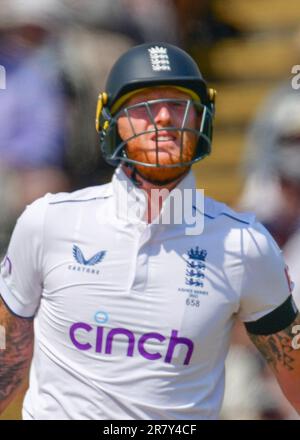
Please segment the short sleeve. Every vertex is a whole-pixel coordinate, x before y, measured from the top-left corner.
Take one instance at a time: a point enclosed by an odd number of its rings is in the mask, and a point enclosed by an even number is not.
[[[39,305],[43,287],[42,272],[43,236],[43,229],[46,206],[47,206],[47,195],[27,207],[17,222],[11,238],[7,253],[2,262],[0,268],[0,294],[9,309],[15,314],[21,317],[28,318],[34,316]]]
[[[241,291],[239,315],[242,321],[247,322],[256,321],[268,314],[283,304],[291,294],[292,287],[292,283],[288,277],[287,268],[280,249],[269,233],[260,223],[257,222],[247,230],[248,238],[248,249],[244,257],[243,267],[244,269],[243,279],[241,285]]]

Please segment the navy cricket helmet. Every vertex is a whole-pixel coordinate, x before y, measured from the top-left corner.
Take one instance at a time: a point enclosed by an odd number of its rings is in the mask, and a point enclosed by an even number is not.
[[[145,166],[163,166],[167,167],[182,166],[189,166],[210,154],[211,148],[215,96],[216,90],[208,88],[196,63],[185,51],[173,45],[159,42],[160,43],[147,43],[132,48],[122,55],[113,66],[107,79],[105,91],[99,94],[96,116],[96,129],[100,134],[100,144],[103,157],[110,165],[117,166],[121,161],[131,164],[139,164]],[[125,112],[129,118],[128,108],[125,104],[130,97],[142,89],[161,86],[173,86],[189,94],[191,99],[186,100],[186,110],[184,119],[181,127],[170,127],[166,130],[176,130],[181,131],[181,138],[184,131],[193,131],[197,137],[197,144],[193,158],[188,162],[180,162],[175,165],[169,165],[151,164],[135,161],[129,158],[126,153],[126,144],[129,140],[146,132],[140,133],[123,141],[118,134],[117,123],[118,117]],[[202,114],[198,127],[194,129],[184,127],[191,104]],[[152,120],[155,128],[151,131],[158,132],[151,110],[151,104],[162,101],[175,101],[177,100],[161,100],[145,101],[137,106],[145,106],[147,113]]]

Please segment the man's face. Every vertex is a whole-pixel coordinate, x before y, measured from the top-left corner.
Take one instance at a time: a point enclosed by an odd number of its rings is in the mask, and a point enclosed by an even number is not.
[[[127,142],[126,153],[129,158],[140,162],[152,164],[167,165],[190,161],[193,157],[197,141],[197,134],[192,132],[176,130],[182,126],[187,106],[187,100],[192,98],[186,93],[173,87],[156,87],[138,92],[127,101],[124,106],[128,111],[127,116],[123,111],[118,119],[118,131],[122,140],[126,140],[135,135],[136,137]],[[161,182],[172,181],[184,173],[189,168],[180,166],[172,168],[151,167],[147,167],[140,165],[135,165],[141,175],[154,181]],[[194,105],[191,105],[186,118],[184,128],[196,129],[200,123],[200,118],[195,109]],[[181,102],[161,102],[150,104],[150,108],[153,118],[150,117],[145,105],[139,107],[128,109],[131,106],[156,99],[171,99],[184,100]],[[164,130],[171,127],[175,127],[171,130]],[[150,132],[142,134],[141,133],[149,130]],[[182,158],[181,155],[181,143],[182,145]]]

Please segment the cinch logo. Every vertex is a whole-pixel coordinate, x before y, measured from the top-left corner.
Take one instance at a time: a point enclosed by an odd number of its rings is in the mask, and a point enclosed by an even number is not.
[[[172,330],[167,349],[165,355],[159,352],[151,353],[146,349],[145,344],[152,340],[159,341],[160,343],[164,342],[167,338],[161,334],[156,332],[152,332],[146,333],[137,338],[132,331],[124,328],[117,328],[109,330],[105,337],[104,332],[105,328],[101,326],[96,326],[96,334],[94,335],[95,351],[97,353],[104,353],[108,355],[112,354],[114,338],[118,335],[125,336],[128,340],[126,356],[133,357],[136,351],[137,350],[141,356],[149,360],[157,360],[163,358],[163,361],[167,363],[171,363],[176,345],[184,345],[186,348],[186,355],[183,364],[187,366],[190,362],[194,348],[193,342],[188,338],[178,336],[178,330]],[[85,351],[91,350],[94,346],[88,342],[84,343],[78,341],[76,334],[78,330],[83,330],[88,333],[93,332],[93,327],[87,323],[81,322],[73,324],[70,328],[69,334],[72,342],[75,347],[80,350]]]

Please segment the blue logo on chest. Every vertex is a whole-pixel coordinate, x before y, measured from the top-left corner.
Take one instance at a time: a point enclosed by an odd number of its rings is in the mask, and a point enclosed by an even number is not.
[[[188,257],[186,271],[186,277],[185,279],[186,285],[192,286],[203,287],[203,282],[201,281],[204,277],[204,273],[202,271],[206,268],[205,261],[207,255],[207,251],[203,249],[200,251],[198,245],[193,249],[192,247],[187,253]]]
[[[85,258],[82,251],[81,250],[77,245],[73,245],[73,256],[77,263],[78,263],[85,266],[94,266],[102,261],[106,253],[106,251],[101,251],[97,253],[89,259]]]

